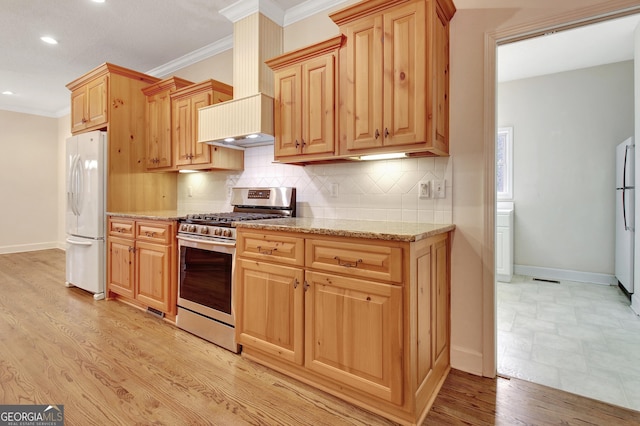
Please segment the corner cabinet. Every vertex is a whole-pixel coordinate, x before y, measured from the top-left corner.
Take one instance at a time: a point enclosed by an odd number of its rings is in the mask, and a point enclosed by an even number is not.
[[[213,169],[240,170],[244,169],[244,155],[242,151],[221,147],[213,147],[205,143],[198,143],[198,110],[209,105],[233,99],[233,90],[231,86],[214,80],[208,80],[203,82],[188,86],[170,94],[171,102],[171,118],[172,122],[171,131],[176,169],[190,169],[194,170]]]
[[[265,63],[275,72],[275,95],[274,108],[275,134],[274,155],[277,162],[298,162],[324,158],[337,155],[337,115],[336,103],[338,86],[336,81],[339,49],[344,42],[344,36],[340,36],[272,59]]]
[[[450,326],[449,253],[448,232],[413,242],[388,241],[258,230],[239,227],[237,231],[236,300],[237,321],[236,330],[238,342],[243,345],[243,355],[402,424],[419,424],[424,418],[449,370]]]
[[[96,130],[105,130],[107,134],[107,211],[125,211],[130,212],[150,210],[174,210],[177,205],[177,179],[175,175],[168,174],[146,173],[147,142],[145,124],[145,112],[146,100],[142,89],[159,81],[159,79],[139,72],[108,63],[104,63],[73,81],[66,86],[71,92],[71,132],[75,134]]]
[[[174,168],[173,149],[171,135],[171,107],[170,94],[180,89],[195,83],[175,77],[171,77],[142,89],[147,101],[146,104],[146,143],[147,147],[146,166],[147,170],[155,171],[158,170],[170,170]]]
[[[449,105],[448,95],[449,79],[449,22],[455,12],[455,8],[451,0],[367,0],[329,15],[346,37],[346,44],[340,53],[340,131],[341,155],[354,155],[392,152],[424,152],[436,155],[448,155],[449,149],[448,127]]]
[[[139,220],[115,217],[108,218],[107,256],[107,293],[110,298],[118,298],[143,309],[152,308],[166,315],[168,319],[175,321],[177,301],[177,254],[175,242],[176,232],[176,225],[175,221]]]

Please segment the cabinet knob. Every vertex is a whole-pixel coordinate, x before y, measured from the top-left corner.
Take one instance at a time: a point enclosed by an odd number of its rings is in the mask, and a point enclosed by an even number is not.
[[[310,285],[305,279],[303,286],[305,292],[307,291],[310,286]]]
[[[385,135],[384,133],[385,138],[389,137],[389,133],[388,128],[385,128]]]
[[[379,131],[377,128],[375,131],[374,137],[375,135],[375,139],[378,139],[380,135]]]
[[[295,278],[293,284],[294,289],[298,289],[297,288],[299,284],[299,282],[297,278]]]

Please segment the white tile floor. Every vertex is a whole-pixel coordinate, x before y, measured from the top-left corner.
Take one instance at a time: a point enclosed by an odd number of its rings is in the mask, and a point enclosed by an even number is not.
[[[563,281],[559,284],[534,281],[529,277],[515,276],[511,283],[497,283],[497,357],[499,374],[519,378],[640,411],[640,317],[635,315],[629,307],[628,301],[618,287]]]

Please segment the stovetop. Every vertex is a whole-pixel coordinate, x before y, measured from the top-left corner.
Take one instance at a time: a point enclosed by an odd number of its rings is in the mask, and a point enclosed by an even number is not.
[[[226,212],[224,213],[204,213],[187,215],[183,222],[192,224],[228,226],[233,222],[241,221],[256,220],[279,218],[284,216],[279,214],[262,213],[240,212]]]

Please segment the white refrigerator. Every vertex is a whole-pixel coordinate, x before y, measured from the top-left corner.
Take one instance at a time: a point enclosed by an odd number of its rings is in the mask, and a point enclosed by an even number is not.
[[[106,195],[106,150],[107,138],[105,132],[95,131],[74,136],[66,140],[66,273],[66,287],[76,286],[94,294],[94,299],[99,300],[105,297],[106,272],[105,267],[105,217]]]
[[[616,197],[615,266],[615,275],[619,283],[628,294],[634,293],[634,239],[635,213],[635,180],[634,165],[635,154],[633,138],[629,138],[617,146],[616,151]]]

